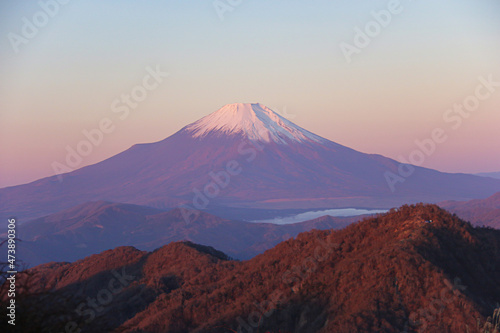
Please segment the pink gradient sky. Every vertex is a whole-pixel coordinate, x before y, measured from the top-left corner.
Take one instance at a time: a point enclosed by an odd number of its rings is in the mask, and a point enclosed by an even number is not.
[[[434,128],[443,127],[450,136],[422,165],[448,172],[500,172],[500,88],[454,131],[443,120],[444,111],[473,94],[479,77],[491,75],[500,82],[500,22],[498,18],[500,7],[497,1],[448,1],[435,3],[428,1],[400,1],[404,10],[348,65],[339,48],[340,42],[352,42],[355,26],[362,27],[372,19],[369,12],[386,8],[388,1],[375,1],[356,5],[322,0],[314,6],[298,1],[244,2],[220,20],[211,2],[193,1],[188,4],[159,4],[153,1],[131,2],[73,2],[63,7],[35,37],[15,53],[7,37],[9,32],[20,33],[23,17],[31,18],[40,8],[37,3],[2,4],[0,8],[0,64],[0,187],[24,183],[54,174],[51,163],[64,161],[67,145],[73,147],[84,138],[81,130],[94,128],[102,118],[110,117],[117,127],[79,166],[92,164],[123,151],[134,144],[161,140],[188,124],[228,103],[241,102],[259,102],[275,110],[295,115],[289,120],[319,135],[363,152],[381,154],[392,158],[407,157],[416,147],[414,141],[429,137]],[[142,82],[146,67],[158,65],[171,74],[123,122],[109,108],[113,100]]]

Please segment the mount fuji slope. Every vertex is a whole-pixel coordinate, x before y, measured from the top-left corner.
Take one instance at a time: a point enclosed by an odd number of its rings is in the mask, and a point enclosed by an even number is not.
[[[164,209],[186,204],[195,209],[209,208],[213,205],[258,208],[304,208],[367,207],[386,208],[419,201],[436,202],[447,200],[467,200],[486,197],[500,191],[500,181],[471,175],[443,173],[429,169],[417,167],[412,175],[397,185],[396,191],[392,192],[384,176],[387,171],[397,174],[398,162],[382,156],[362,153],[320,137],[294,124],[261,104],[230,104],[187,126],[166,139],[155,143],[135,145],[123,152],[99,163],[64,174],[61,181],[55,176],[42,179],[29,184],[0,189],[0,215],[4,217],[13,215],[22,220],[44,216],[89,201],[102,200],[143,205]]]

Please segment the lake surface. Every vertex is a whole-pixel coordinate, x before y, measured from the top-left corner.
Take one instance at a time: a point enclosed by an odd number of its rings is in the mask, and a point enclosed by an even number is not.
[[[314,211],[310,211],[294,215],[283,217],[276,217],[271,219],[259,220],[252,221],[250,222],[261,223],[287,224],[297,223],[313,219],[319,217],[323,216],[328,215],[336,217],[342,217],[355,216],[369,214],[385,213],[388,210],[376,210],[352,208],[345,208],[341,209],[334,209]]]

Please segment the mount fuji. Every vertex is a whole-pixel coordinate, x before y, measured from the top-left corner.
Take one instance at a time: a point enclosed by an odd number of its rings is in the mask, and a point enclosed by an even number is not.
[[[276,209],[302,208],[306,209],[348,207],[387,208],[407,203],[484,198],[500,191],[500,181],[466,174],[451,174],[414,166],[414,173],[392,192],[384,175],[388,172],[398,173],[399,162],[379,155],[362,153],[320,137],[298,126],[261,104],[239,104],[228,105],[185,127],[169,137],[159,142],[135,145],[127,150],[101,162],[62,175],[49,177],[27,184],[0,189],[0,213],[1,217],[14,216],[21,220],[45,216],[86,202],[101,200],[142,205],[164,209],[173,208],[181,205],[202,210],[217,207]]]

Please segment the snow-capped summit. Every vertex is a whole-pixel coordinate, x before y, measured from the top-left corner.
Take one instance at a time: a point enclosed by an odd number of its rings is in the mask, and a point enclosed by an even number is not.
[[[280,144],[286,144],[290,141],[301,142],[309,141],[322,142],[326,140],[296,125],[267,107],[258,103],[253,104],[247,103],[235,103],[226,105],[220,109],[212,113],[189,125],[185,128],[194,138],[204,137],[210,134],[243,134],[251,141],[274,142]]]

